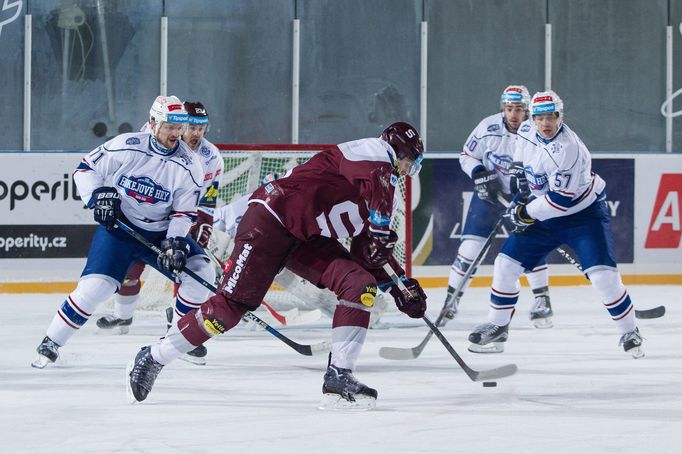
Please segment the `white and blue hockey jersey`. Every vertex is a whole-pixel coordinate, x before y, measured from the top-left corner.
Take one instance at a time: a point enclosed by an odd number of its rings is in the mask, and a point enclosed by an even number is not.
[[[574,214],[590,206],[604,191],[606,184],[600,176],[591,171],[591,157],[589,151],[580,139],[567,125],[563,124],[554,139],[546,140],[538,136],[535,126],[530,123],[519,128],[518,141],[514,161],[522,161],[531,192],[536,198],[529,203],[526,208],[528,215],[541,221],[557,217]]]
[[[153,146],[150,133],[122,133],[86,155],[74,173],[74,179],[83,202],[87,205],[94,190],[103,186],[114,186],[121,197],[121,209],[126,218],[134,225],[145,230],[157,232],[167,230],[167,237],[186,236],[196,216],[196,208],[201,198],[204,174],[200,162],[186,144],[180,141],[175,151],[169,155],[164,154]]]
[[[199,205],[204,208],[215,209],[218,195],[218,190],[224,170],[224,165],[222,157],[217,147],[212,143],[203,137],[196,151],[194,152],[201,164],[204,173],[202,185],[203,190]]]
[[[509,172],[513,159],[517,135],[508,130],[504,122],[504,116],[501,112],[484,118],[469,136],[460,155],[460,166],[465,173],[471,177],[474,169],[482,165],[488,170],[496,170],[504,193],[510,194],[510,176]],[[529,124],[527,119],[520,127]]]

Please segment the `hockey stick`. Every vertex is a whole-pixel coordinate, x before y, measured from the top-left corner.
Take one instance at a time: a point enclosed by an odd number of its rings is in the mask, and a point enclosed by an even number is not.
[[[451,345],[434,323],[433,324],[425,314],[422,318],[429,328],[432,333],[438,338],[446,349],[456,361],[472,381],[483,381],[502,378],[510,376],[516,373],[518,369],[517,364],[509,364],[492,369],[487,370],[477,371],[468,366]],[[399,289],[405,298],[412,298],[412,295],[405,285],[397,275],[391,266],[387,262],[383,267],[394,283]]]
[[[635,317],[639,319],[649,319],[660,318],[665,314],[666,310],[665,306],[661,305],[653,308],[640,310],[635,309]],[[565,250],[560,247],[555,249],[559,254],[571,264],[575,266],[580,271],[584,273],[582,266]],[[589,279],[586,274],[585,277]]]
[[[254,322],[299,353],[306,356],[326,353],[330,351],[330,343],[326,341],[319,343],[310,345],[306,344],[300,344],[290,339],[251,312],[248,311],[242,316],[242,320]],[[139,233],[120,220],[116,220],[116,225],[132,237],[144,245],[158,255],[162,253],[161,249],[152,243]],[[217,293],[217,288],[189,269],[185,268],[181,271],[185,273],[213,293]]]
[[[458,296],[462,289],[473,273],[480,264],[485,256],[493,241],[496,233],[503,220],[500,219],[486,239],[486,240],[478,255],[470,265],[454,292],[453,300],[449,302],[445,302],[441,311],[435,322],[435,326],[443,326],[447,323],[448,317],[447,317],[452,305],[457,304]],[[388,347],[381,347],[378,354],[385,359],[398,360],[403,360],[416,359],[421,353],[435,332],[431,329],[417,346],[410,348]]]

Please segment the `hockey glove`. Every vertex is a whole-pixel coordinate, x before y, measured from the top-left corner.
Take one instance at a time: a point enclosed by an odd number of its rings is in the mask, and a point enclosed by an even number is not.
[[[392,285],[389,290],[389,292],[393,297],[398,309],[412,318],[420,318],[424,316],[427,306],[427,297],[417,280],[402,276],[401,279],[411,294],[411,298],[406,298],[396,285]]]
[[[160,269],[173,273],[179,273],[185,267],[190,249],[188,242],[184,237],[177,237],[173,238],[166,238],[161,242],[160,247],[162,251],[157,258],[157,263]]]
[[[528,181],[525,175],[525,171],[523,167],[523,163],[518,161],[514,161],[510,169],[510,191],[513,196],[519,196],[522,198],[527,198],[531,194],[529,186]]]
[[[517,233],[523,232],[526,229],[536,221],[535,219],[529,216],[526,210],[527,201],[523,200],[515,201],[511,204],[503,215],[507,228],[510,232]]]
[[[189,232],[192,238],[196,240],[200,247],[207,248],[213,231],[213,216],[210,214],[205,212],[200,208],[198,211],[197,220],[191,227]]]
[[[105,226],[108,231],[114,227],[116,220],[120,218],[122,214],[121,207],[121,201],[119,193],[112,187],[101,187],[93,191],[90,201],[88,203],[88,207],[93,208],[93,212],[95,221]]]
[[[473,173],[472,177],[474,184],[474,190],[480,199],[493,204],[496,204],[497,194],[501,191],[501,186],[497,172],[493,170],[489,171],[483,168]]]
[[[355,258],[367,269],[378,269],[388,262],[389,258],[392,256],[395,245],[398,240],[398,234],[390,229],[390,233],[386,235],[369,232],[354,238],[351,244],[351,255]]]

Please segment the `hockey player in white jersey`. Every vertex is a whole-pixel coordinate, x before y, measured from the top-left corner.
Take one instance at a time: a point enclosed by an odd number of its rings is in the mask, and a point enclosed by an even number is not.
[[[462,240],[451,268],[448,283],[447,295],[444,307],[444,315],[452,319],[457,313],[460,299],[469,282],[461,282],[470,267],[482,250],[486,240],[501,218],[505,209],[498,199],[502,195],[507,201],[511,199],[510,177],[513,170],[512,165],[517,132],[522,125],[528,124],[528,107],[530,100],[528,89],[522,85],[510,85],[503,90],[500,100],[501,112],[484,118],[477,126],[468,138],[461,153],[459,162],[462,169],[473,181],[475,190],[469,206],[464,227],[462,231]],[[552,328],[552,310],[549,296],[547,263],[543,261],[536,266],[525,271],[535,300],[529,317],[537,328]]]
[[[188,126],[181,139],[194,153],[195,158],[200,162],[203,171],[202,194],[197,211],[197,217],[190,230],[190,235],[202,248],[206,248],[211,236],[213,224],[213,212],[216,207],[219,186],[224,169],[224,164],[218,148],[204,137],[209,127],[209,117],[206,107],[200,102],[184,102],[183,106],[188,114]],[[97,320],[97,326],[102,329],[116,331],[122,334],[126,334],[133,320],[133,315],[139,301],[141,286],[141,276],[145,268],[144,262],[138,261],[131,266],[121,287],[114,299],[114,310],[112,315],[107,315]],[[170,308],[166,313],[169,325],[175,317],[176,320],[194,307],[190,304],[181,300],[176,300],[175,309]],[[182,358],[196,364],[205,364],[206,349],[202,344]],[[143,130],[149,128],[147,123]]]
[[[531,99],[530,109],[534,125],[523,126],[519,132],[519,140],[514,159],[523,163],[524,173],[530,196],[516,198],[505,214],[515,232],[505,243],[495,261],[488,322],[477,327],[469,336],[470,350],[476,352],[500,352],[508,336],[508,328],[519,294],[518,278],[524,269],[532,268],[545,259],[548,253],[563,244],[567,244],[576,252],[583,269],[621,333],[620,345],[636,359],[645,355],[641,348],[642,338],[636,325],[635,310],[617,269],[609,213],[605,200],[605,181],[592,171],[590,153],[578,136],[563,121],[563,101],[552,91],[536,93]]]
[[[151,132],[126,133],[115,137],[86,155],[74,172],[74,180],[83,201],[93,211],[95,220],[100,224],[93,238],[85,267],[76,288],[59,307],[42,341],[37,348],[38,358],[32,365],[41,369],[58,358],[59,350],[89,319],[99,304],[109,299],[120,287],[130,265],[140,260],[152,265],[170,278],[186,267],[211,283],[215,278],[215,272],[203,250],[188,234],[196,215],[196,208],[201,195],[204,173],[194,153],[179,139],[187,128],[188,116],[181,102],[174,96],[158,96],[150,109]],[[208,297],[208,291],[202,285],[180,273],[179,279],[178,301],[196,308]],[[119,218],[159,247],[163,252],[158,257],[146,247],[115,226]]]

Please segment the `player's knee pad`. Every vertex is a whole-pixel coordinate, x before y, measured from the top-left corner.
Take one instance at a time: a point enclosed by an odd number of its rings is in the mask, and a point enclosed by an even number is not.
[[[182,273],[180,277],[181,283],[179,290],[183,298],[192,302],[202,302],[209,297],[210,291],[200,283],[185,273]],[[205,257],[197,255],[188,259],[186,267],[210,284],[214,283],[216,274],[215,269]]]
[[[101,303],[109,299],[116,292],[116,284],[113,279],[96,276],[86,276],[79,281],[75,290],[70,294],[70,298],[77,304],[79,308],[88,313],[93,313],[97,306]]]
[[[339,300],[345,301],[361,305],[368,310],[374,305],[374,301],[377,293],[377,286],[376,281],[372,274],[353,261],[349,260],[337,260],[328,267],[323,274],[321,283],[335,293]]]
[[[600,296],[604,302],[608,302],[613,301],[621,297],[625,291],[625,288],[622,282],[621,277],[617,270],[605,268],[604,268],[589,272],[589,278],[595,290]]]
[[[452,267],[459,271],[462,275],[466,273],[472,263],[476,258],[481,250],[485,241],[482,239],[475,238],[475,239],[470,238],[462,241],[458,250],[456,258]]]
[[[121,296],[136,296],[140,293],[141,287],[141,281],[138,279],[130,280],[126,278],[119,288],[118,294]]]
[[[494,265],[493,281],[492,285],[493,289],[502,292],[519,292],[519,285],[518,281],[519,277],[524,271],[522,266],[505,255],[499,253],[495,260]]]

